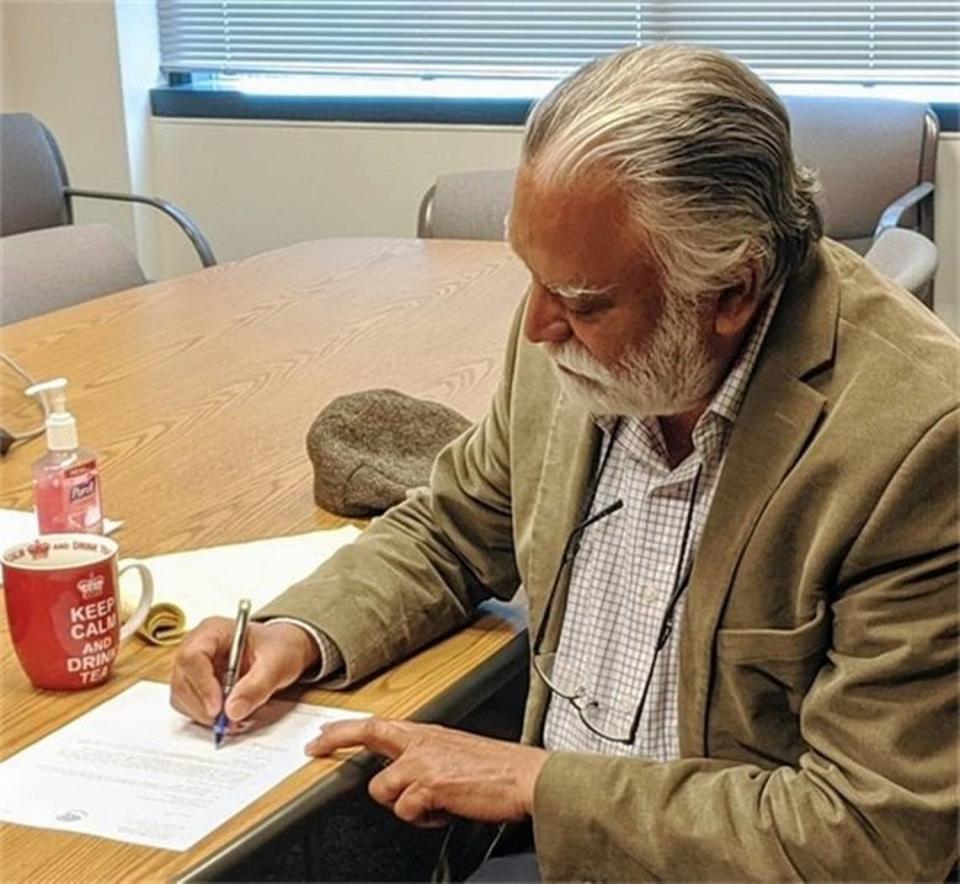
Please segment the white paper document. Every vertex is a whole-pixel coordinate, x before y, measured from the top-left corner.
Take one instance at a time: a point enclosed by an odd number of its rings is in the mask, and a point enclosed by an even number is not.
[[[31,540],[40,533],[35,510],[0,509],[0,552],[20,542]],[[103,533],[109,535],[123,525],[123,522],[104,518]]]
[[[360,532],[355,526],[336,529],[160,555],[140,560],[151,570],[154,586],[153,609],[141,632],[159,643],[171,643],[206,617],[218,615],[234,617],[239,598],[249,598],[255,611],[293,584],[308,576],[338,549],[356,539]],[[133,612],[141,588],[138,575],[133,571],[122,574],[120,583],[121,611]],[[154,613],[165,613],[157,620]]]
[[[76,832],[152,847],[183,851],[191,846],[310,760],[302,750],[323,724],[341,719],[366,717],[366,713],[273,700],[264,707],[261,723],[244,734],[227,736],[220,749],[215,749],[211,729],[189,721],[169,706],[169,685],[142,681],[0,763],[0,819],[16,824]]]

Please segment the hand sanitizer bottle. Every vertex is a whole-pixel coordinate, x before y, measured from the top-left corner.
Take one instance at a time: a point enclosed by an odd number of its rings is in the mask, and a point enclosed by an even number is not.
[[[45,424],[48,451],[33,464],[33,486],[40,533],[67,533],[71,532],[102,533],[103,524],[97,455],[92,451],[79,447],[76,420],[66,409],[66,378],[59,378],[29,387],[25,393],[41,397],[47,416]]]

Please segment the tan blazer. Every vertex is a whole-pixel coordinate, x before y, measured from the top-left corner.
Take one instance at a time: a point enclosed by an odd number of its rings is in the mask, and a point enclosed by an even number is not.
[[[744,401],[695,562],[681,625],[680,760],[664,764],[640,759],[557,752],[548,759],[536,786],[534,826],[538,859],[546,880],[726,879],[943,879],[956,858],[958,798],[958,380],[960,349],[957,339],[919,303],[881,278],[851,251],[825,240],[807,268],[788,283]],[[539,621],[566,536],[575,523],[600,436],[588,416],[564,401],[544,353],[522,339],[518,314],[510,340],[504,376],[487,417],[439,455],[430,485],[378,520],[352,545],[260,613],[303,617],[328,632],[344,654],[347,685],[464,623],[483,597],[511,597],[521,580],[529,596],[531,631]],[[547,698],[543,684],[532,674],[524,739],[539,740]]]

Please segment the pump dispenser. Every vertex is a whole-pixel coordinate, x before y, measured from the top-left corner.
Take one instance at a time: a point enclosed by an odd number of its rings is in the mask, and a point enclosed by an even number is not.
[[[48,451],[33,464],[33,488],[40,533],[88,532],[102,533],[102,512],[99,475],[96,452],[79,447],[76,418],[66,408],[66,378],[58,378],[29,387],[25,392],[41,400],[46,416],[45,426]]]

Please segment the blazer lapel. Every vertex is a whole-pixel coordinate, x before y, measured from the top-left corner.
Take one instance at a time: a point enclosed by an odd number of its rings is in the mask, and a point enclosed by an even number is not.
[[[831,361],[834,350],[839,299],[838,282],[830,260],[822,244],[806,268],[786,287],[731,436],[723,469],[696,557],[684,610],[680,660],[680,744],[682,756],[705,755],[708,706],[715,636],[739,560],[768,501],[805,448],[823,410],[824,398],[803,380]]]

